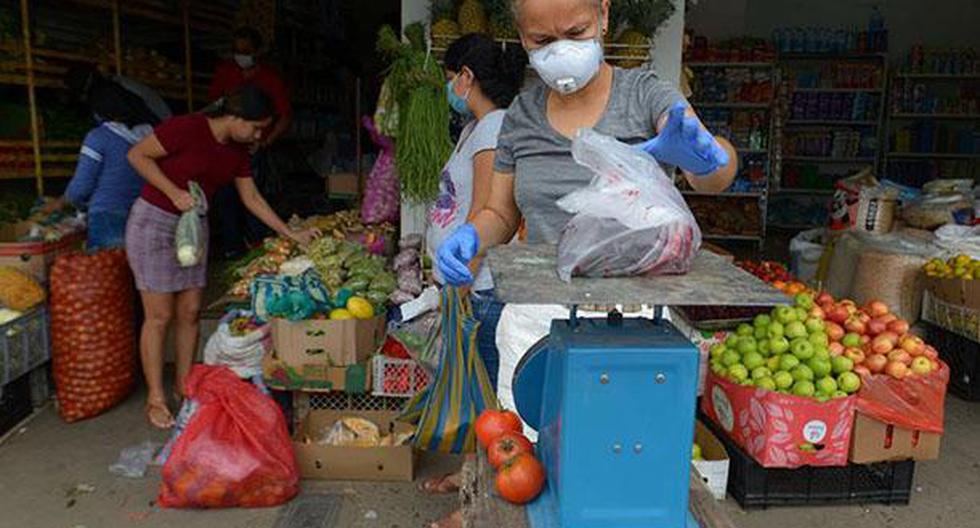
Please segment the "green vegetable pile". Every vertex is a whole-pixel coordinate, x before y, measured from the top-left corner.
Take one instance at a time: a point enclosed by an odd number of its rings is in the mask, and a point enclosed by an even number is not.
[[[369,254],[360,244],[323,237],[311,244],[308,254],[324,285],[332,292],[346,290],[357,296],[363,297],[377,307],[384,305],[388,298],[397,288],[397,281],[394,275],[386,269],[384,257]]]
[[[409,43],[403,43],[389,25],[379,31],[377,49],[391,61],[386,82],[390,90],[391,104],[397,105],[399,116],[395,161],[401,180],[402,192],[407,199],[421,204],[437,197],[440,174],[453,149],[449,133],[450,115],[444,92],[445,81],[442,69],[437,60],[428,53],[425,42],[425,28],[420,22],[407,27],[405,31]]]

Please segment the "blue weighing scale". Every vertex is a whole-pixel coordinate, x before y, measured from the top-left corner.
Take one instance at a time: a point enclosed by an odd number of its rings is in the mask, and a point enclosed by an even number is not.
[[[625,318],[615,311],[605,318],[589,319],[577,317],[577,306],[595,304],[642,304],[656,298],[658,305],[772,305],[787,301],[784,295],[717,255],[701,251],[688,275],[647,278],[577,279],[565,284],[556,277],[554,246],[514,245],[493,249],[488,256],[498,295],[503,302],[517,304],[560,304],[572,306],[570,319],[552,321],[550,333],[525,354],[514,373],[513,390],[518,411],[527,424],[539,431],[537,450],[547,474],[547,488],[526,509],[531,528],[691,528],[699,526],[689,511],[690,461],[694,430],[699,353],[695,346],[661,315],[662,309],[657,307],[653,319]]]

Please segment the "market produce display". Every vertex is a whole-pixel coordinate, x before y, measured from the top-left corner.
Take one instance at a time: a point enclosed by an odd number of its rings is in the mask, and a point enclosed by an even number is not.
[[[516,504],[524,504],[536,498],[544,487],[546,476],[543,466],[535,456],[531,442],[522,433],[523,427],[520,419],[516,413],[506,410],[487,409],[481,413],[475,424],[477,438],[480,446],[487,450],[488,459],[497,472],[495,479],[495,487],[499,495],[507,501]]]
[[[297,224],[300,226],[317,228],[326,236],[330,236],[338,240],[346,240],[362,244],[370,253],[380,255],[387,251],[389,242],[395,234],[395,228],[391,223],[386,221],[374,224],[367,224],[362,221],[363,216],[359,210],[353,209],[322,216],[313,216]]]
[[[284,237],[274,237],[266,239],[262,245],[251,251],[231,267],[232,277],[235,281],[228,294],[237,298],[245,298],[249,297],[252,282],[260,275],[277,274],[281,265],[298,254],[299,248],[294,242]]]
[[[747,261],[736,261],[737,265],[778,289],[789,295],[796,295],[800,293],[813,293],[806,284],[797,280],[782,264],[772,261]]]
[[[384,257],[369,255],[364,248],[359,244],[324,237],[312,243],[307,254],[313,262],[314,268],[329,291],[335,296],[334,307],[346,307],[348,299],[337,300],[336,295],[342,290],[347,290],[351,295],[365,298],[380,311],[387,299],[399,285],[394,275],[386,269]]]
[[[23,312],[45,301],[46,295],[45,291],[32,277],[17,269],[6,266],[0,266],[0,307]]]
[[[924,265],[923,269],[927,276],[931,277],[948,279],[957,278],[965,280],[971,280],[980,277],[980,260],[976,259],[964,254],[960,254],[950,258],[946,261],[936,258],[932,259]]]
[[[339,419],[322,430],[319,438],[315,443],[326,446],[371,448],[376,447],[391,447],[407,445],[415,432],[393,433],[383,433],[374,422],[357,416],[347,416]],[[311,439],[307,438],[307,443],[311,443]]]
[[[398,288],[388,299],[395,305],[401,305],[418,297],[423,292],[422,269],[422,237],[418,235],[408,235],[399,242],[400,251],[393,261],[393,265],[398,281]]]
[[[137,377],[135,344],[136,339],[133,280],[124,250],[108,250],[92,254],[72,253],[59,257],[52,268],[50,278],[50,306],[52,329],[52,363],[60,414],[65,421],[72,422],[94,416],[108,410],[126,398],[132,390]]]

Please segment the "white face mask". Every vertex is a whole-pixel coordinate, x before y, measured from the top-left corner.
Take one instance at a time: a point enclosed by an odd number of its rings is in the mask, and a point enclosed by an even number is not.
[[[255,60],[253,55],[247,54],[234,54],[233,57],[234,60],[238,66],[244,69],[249,69],[255,65]]]
[[[530,64],[549,87],[564,95],[571,94],[585,87],[595,76],[599,71],[603,58],[603,50],[597,38],[587,40],[559,40],[540,48],[529,52]]]

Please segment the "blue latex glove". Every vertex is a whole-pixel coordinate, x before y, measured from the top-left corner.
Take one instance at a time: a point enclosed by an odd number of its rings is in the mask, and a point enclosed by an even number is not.
[[[454,231],[440,246],[437,251],[437,265],[446,284],[453,286],[465,286],[474,283],[474,277],[468,267],[469,262],[475,257],[479,249],[479,235],[474,225],[467,222]]]
[[[695,117],[685,115],[687,104],[679,101],[669,111],[668,120],[662,131],[655,137],[637,146],[661,162],[676,166],[695,175],[705,176],[728,164],[729,155],[708,131],[703,128]]]

